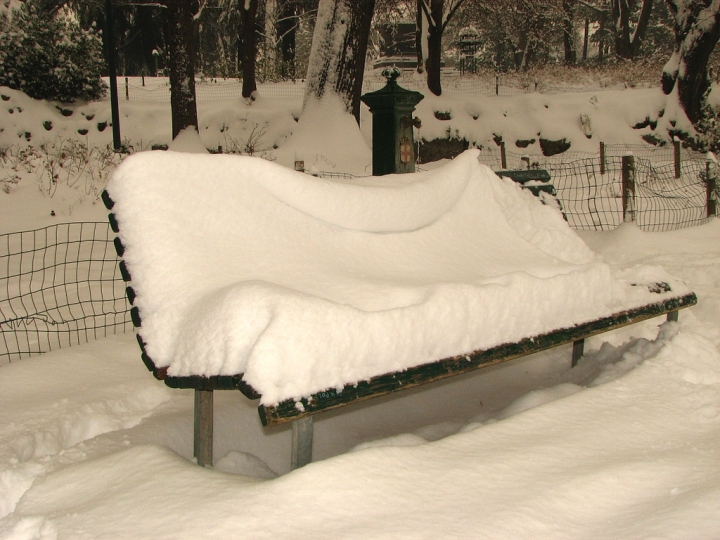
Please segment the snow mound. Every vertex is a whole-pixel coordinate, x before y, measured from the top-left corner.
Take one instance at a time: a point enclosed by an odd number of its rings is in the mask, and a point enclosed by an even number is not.
[[[257,158],[222,155],[191,155],[172,152],[146,152],[129,157],[117,169],[107,189],[113,199],[142,322],[141,332],[150,358],[172,376],[244,374],[244,380],[261,393],[264,405],[350,384],[378,375],[532,336],[687,292],[683,285],[661,271],[639,268],[616,277],[567,226],[560,213],[479,163],[473,149],[433,172],[339,181],[315,178]],[[668,282],[670,288],[653,295],[642,285],[648,276]]]

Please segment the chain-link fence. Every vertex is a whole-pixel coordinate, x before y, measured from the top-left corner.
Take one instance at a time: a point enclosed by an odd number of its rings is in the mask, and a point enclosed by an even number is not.
[[[35,230],[0,235],[0,365],[22,358],[116,333],[124,332],[132,328],[124,284],[119,273],[117,256],[113,244],[113,235],[107,222],[61,224]]]

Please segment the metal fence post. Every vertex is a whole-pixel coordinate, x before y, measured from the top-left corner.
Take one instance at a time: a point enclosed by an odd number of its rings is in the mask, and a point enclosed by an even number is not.
[[[502,169],[506,169],[507,167],[506,151],[505,147],[505,143],[506,142],[502,141],[498,144],[500,145],[501,161],[501,165]]]
[[[711,172],[712,166],[711,160],[709,158],[706,162],[706,175],[707,209],[707,217],[711,217],[717,215],[717,202],[715,198],[715,194],[717,187],[717,182],[713,172]]]
[[[213,390],[205,390],[195,389],[194,414],[194,456],[201,467],[212,466],[213,458]]]
[[[606,165],[605,160],[605,143],[601,141],[599,144],[600,148],[600,174],[603,175],[605,174]]]
[[[623,222],[635,222],[635,167],[634,156],[630,154],[622,156],[622,196]]]
[[[675,177],[676,179],[681,177],[681,159],[680,152],[681,148],[680,145],[680,141],[673,139],[674,155],[674,159]]]

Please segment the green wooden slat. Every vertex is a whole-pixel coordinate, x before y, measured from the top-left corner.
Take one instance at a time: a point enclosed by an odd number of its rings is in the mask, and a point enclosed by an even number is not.
[[[263,426],[271,426],[294,420],[323,411],[332,409],[467,372],[572,342],[694,305],[698,302],[694,293],[627,311],[586,323],[491,348],[449,358],[411,368],[401,372],[377,376],[365,381],[347,385],[340,391],[329,389],[298,400],[290,399],[275,405],[261,405],[258,409]]]
[[[496,171],[496,174],[501,177],[507,177],[516,182],[523,184],[529,181],[535,181],[550,182],[551,177],[548,171],[541,169],[530,169],[526,170],[504,170]]]

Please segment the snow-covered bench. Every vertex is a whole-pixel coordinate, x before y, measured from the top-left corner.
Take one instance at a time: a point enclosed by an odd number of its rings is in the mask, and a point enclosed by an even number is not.
[[[558,210],[544,205],[509,179],[501,179],[477,161],[477,151],[468,151],[437,171],[356,179],[323,179],[293,171],[258,158],[149,152],[131,156],[116,170],[103,197],[118,236],[116,243],[145,365],[170,387],[196,389],[196,454],[200,464],[212,463],[212,390],[237,389],[250,399],[259,399],[259,416],[266,427],[293,420],[293,468],[311,461],[313,414],[505,361],[562,344],[573,343],[573,365],[581,355],[584,338],[666,313],[673,319],[679,309],[695,304],[695,294],[659,267],[641,267],[619,274],[598,259],[569,227]]]

